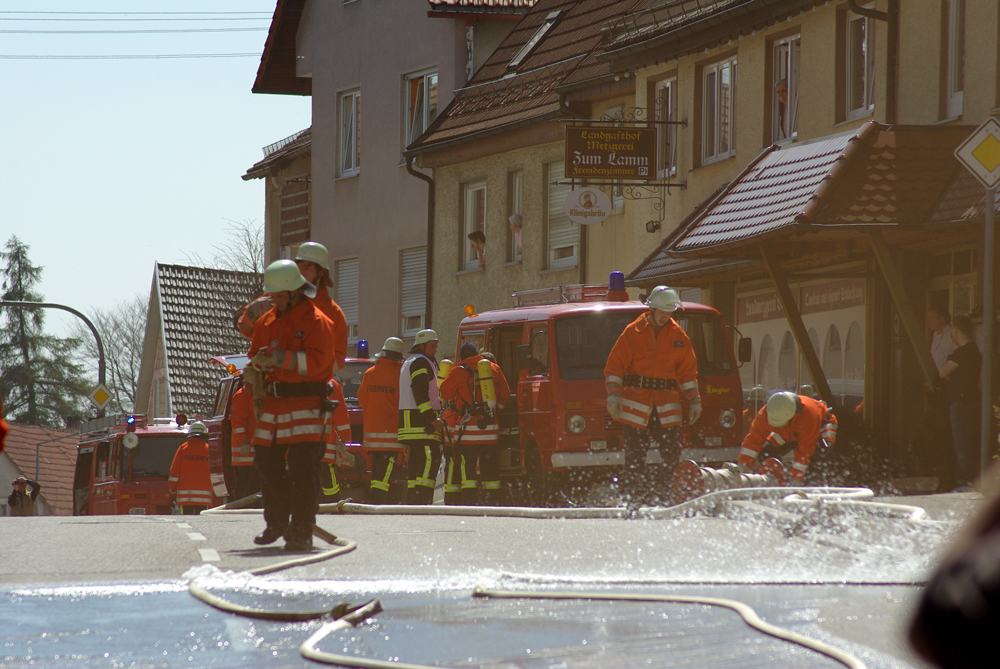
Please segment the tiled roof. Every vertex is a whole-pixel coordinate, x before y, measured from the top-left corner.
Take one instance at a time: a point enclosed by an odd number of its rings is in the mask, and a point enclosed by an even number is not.
[[[534,4],[535,0],[428,0],[431,10],[436,14],[452,13],[499,14],[523,14]]]
[[[928,220],[932,224],[945,224],[982,219],[985,215],[986,207],[986,195],[983,187],[964,167],[960,167],[951,178],[945,191]],[[994,194],[994,208],[1000,200],[1000,192]]]
[[[715,271],[732,266],[732,252],[772,237],[835,227],[867,225],[917,226],[930,222],[950,220],[950,216],[976,217],[976,194],[956,172],[961,169],[952,152],[971,131],[969,126],[885,126],[869,121],[856,132],[812,141],[765,149],[737,178],[700,206],[663,241],[659,248],[628,274],[629,284],[648,282],[675,273]],[[677,259],[720,263],[690,266],[669,261]]]
[[[311,95],[312,77],[298,77],[296,67],[296,37],[306,0],[277,0],[276,6],[268,32],[256,78],[252,87],[252,93]]]
[[[243,353],[248,349],[247,343],[239,334],[234,324],[237,311],[262,292],[261,276],[253,273],[171,265],[157,263],[154,287],[158,294],[167,362],[169,387],[174,411],[190,414],[206,413],[210,410],[220,375],[217,368],[208,364],[209,359],[217,355]]]
[[[292,136],[290,140],[269,152],[265,152],[265,158],[253,165],[241,179],[245,180],[262,178],[268,175],[270,168],[275,167],[298,156],[311,151],[311,142],[312,136],[310,127],[299,132]]]
[[[11,423],[9,432],[5,439],[6,448],[4,452],[27,478],[37,480],[41,486],[40,494],[51,507],[55,515],[73,515],[73,487],[77,448],[80,433],[35,426]],[[10,493],[9,482],[1,482],[5,487],[4,498]],[[38,455],[38,469],[36,474],[36,448]]]
[[[418,153],[448,144],[507,129],[523,124],[564,115],[559,105],[558,87],[608,74],[610,68],[594,58],[602,39],[601,27],[647,0],[539,0],[477,72],[466,87],[457,91],[453,100],[424,134],[408,147],[408,151]],[[552,13],[556,11],[563,12],[552,28],[513,72],[507,66]]]

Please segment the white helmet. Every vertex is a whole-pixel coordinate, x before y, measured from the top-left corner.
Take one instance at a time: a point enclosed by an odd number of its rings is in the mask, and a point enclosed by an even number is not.
[[[325,269],[329,270],[329,253],[325,246],[316,242],[309,241],[302,244],[298,249],[295,258],[297,260],[312,262]]]
[[[764,403],[767,399],[767,392],[764,386],[759,384],[752,387],[749,392],[748,400],[751,402]]]
[[[680,306],[680,299],[676,291],[666,286],[661,285],[655,287],[650,293],[645,303],[647,306],[669,312],[673,312]]]
[[[438,337],[435,331],[431,329],[423,329],[418,332],[414,341],[414,346],[424,344],[433,341],[438,341]]]
[[[208,431],[206,426],[203,422],[199,421],[194,421],[190,426],[189,431],[189,435],[193,436],[197,435],[206,436],[208,435]]]
[[[788,424],[797,411],[798,405],[798,398],[796,394],[788,391],[785,391],[776,393],[769,398],[766,405],[768,423],[773,427],[782,427]]]
[[[305,280],[295,263],[291,260],[284,259],[275,261],[268,266],[264,274],[264,288],[267,293],[301,290],[308,298],[316,297],[316,288]]]
[[[385,340],[382,350],[402,355],[403,353],[403,343],[401,339],[397,337],[390,337]]]

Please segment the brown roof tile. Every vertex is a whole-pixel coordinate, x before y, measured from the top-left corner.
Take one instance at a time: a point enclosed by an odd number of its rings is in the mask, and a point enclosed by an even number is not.
[[[80,433],[35,426],[11,423],[9,432],[5,439],[6,448],[4,452],[27,478],[38,480],[41,486],[40,495],[52,508],[55,515],[73,515],[73,487],[77,447]],[[38,468],[36,472],[36,448],[38,456]],[[8,490],[3,493],[5,497],[10,494]]]
[[[267,176],[270,169],[303,154],[311,152],[311,126],[281,141],[264,148],[265,158],[253,165],[241,179],[250,180]]]

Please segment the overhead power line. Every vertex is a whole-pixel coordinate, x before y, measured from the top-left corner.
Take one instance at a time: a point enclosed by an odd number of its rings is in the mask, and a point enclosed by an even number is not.
[[[260,57],[260,52],[253,53],[226,53],[204,54],[147,54],[125,55],[6,55],[0,54],[0,60],[26,60],[33,59],[42,60],[46,59],[59,60],[120,60],[143,59],[173,59],[196,58],[219,58]]]
[[[51,15],[55,14],[60,15],[262,15],[271,16],[270,12],[225,11],[213,11],[209,12],[189,11],[168,11],[164,12],[146,11],[126,11],[112,12],[90,11],[43,11],[21,10],[0,10],[0,14],[40,14]]]
[[[0,34],[133,34],[204,33],[239,32],[261,32],[266,31],[267,27],[244,27],[240,28],[215,28],[165,29],[145,29],[123,30],[42,30],[0,29]]]
[[[174,18],[56,18],[47,17],[43,18],[17,18],[6,16],[0,16],[0,21],[37,22],[133,22],[147,21],[170,22],[195,21],[199,22],[216,21],[266,21],[266,17],[196,17]]]

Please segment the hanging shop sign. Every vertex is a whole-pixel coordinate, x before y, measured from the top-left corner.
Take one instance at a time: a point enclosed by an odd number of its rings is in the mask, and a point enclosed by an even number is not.
[[[576,179],[604,179],[653,180],[656,174],[657,128],[567,126],[565,130],[565,177]]]
[[[601,190],[594,188],[578,188],[570,192],[564,200],[563,206],[564,212],[573,222],[583,225],[602,223],[610,214],[612,207],[610,200]]]

